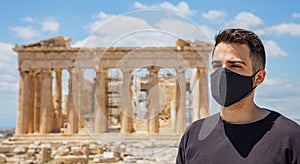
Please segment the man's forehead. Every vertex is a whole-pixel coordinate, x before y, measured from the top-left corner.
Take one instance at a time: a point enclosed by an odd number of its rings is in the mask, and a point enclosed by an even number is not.
[[[218,44],[217,45],[215,49],[215,51],[239,51],[239,50],[246,51],[250,52],[250,50],[248,46],[249,45],[237,43],[230,43],[222,42]]]
[[[241,61],[250,60],[250,51],[247,45],[243,44],[233,43],[227,43],[221,42],[216,46],[215,51],[213,56],[213,60],[230,60]]]
[[[226,62],[233,63],[240,63],[244,62],[242,59],[238,58],[234,58],[226,60]],[[223,60],[219,59],[213,59],[212,62],[218,63],[222,63]]]

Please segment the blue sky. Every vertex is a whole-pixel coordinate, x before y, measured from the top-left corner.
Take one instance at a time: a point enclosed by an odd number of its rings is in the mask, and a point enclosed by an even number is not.
[[[245,1],[230,0],[224,1],[220,0],[204,1],[133,1],[125,0],[119,1],[113,0],[109,1],[91,0],[90,1],[68,0],[63,1],[59,0],[43,1],[32,0],[30,1],[13,0],[9,1],[2,1],[0,8],[0,103],[0,128],[7,127],[14,127],[17,107],[18,84],[17,55],[12,51],[12,47],[16,44],[20,45],[58,36],[72,37],[72,46],[82,46],[82,44],[98,24],[102,24],[115,17],[127,13],[127,18],[131,17],[149,27],[154,27],[149,20],[138,14],[128,14],[128,12],[139,10],[151,9],[174,12],[182,16],[188,21],[198,25],[211,38],[221,29],[228,27],[233,27],[246,28],[254,31],[260,36],[264,43],[267,51],[267,78],[264,85],[257,88],[256,102],[261,106],[278,111],[291,118],[300,118],[299,101],[300,103],[300,78],[298,70],[300,58],[298,51],[300,40],[300,3],[298,0],[278,1],[244,0]],[[187,24],[178,31],[187,37],[183,39],[197,40],[201,40],[200,36],[192,32]],[[116,21],[113,27],[121,27],[121,29],[126,26],[126,21]],[[171,31],[173,26],[180,22],[170,22],[164,22],[165,27],[170,25]],[[102,33],[102,36],[109,39],[115,34],[109,33]],[[173,45],[174,41],[168,44]]]

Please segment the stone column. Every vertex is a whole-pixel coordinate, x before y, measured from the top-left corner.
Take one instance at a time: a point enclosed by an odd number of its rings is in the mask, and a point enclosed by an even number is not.
[[[18,98],[18,107],[17,111],[16,124],[15,135],[19,135],[24,133],[23,130],[23,118],[24,120],[23,114],[24,116],[23,107],[23,98],[24,78],[23,74],[20,69],[19,81],[19,85]]]
[[[133,131],[133,112],[130,94],[129,90],[130,90],[131,69],[123,69],[121,70],[123,73],[123,82],[121,92],[121,102],[120,106],[121,116],[121,133],[132,133]]]
[[[95,124],[94,128],[95,133],[102,133],[107,131],[108,125],[108,110],[106,106],[107,99],[106,90],[106,79],[108,71],[108,69],[98,69],[100,70],[96,70],[96,99],[97,101],[95,111]]]
[[[73,69],[68,69],[69,73],[68,90],[67,113],[67,121],[68,119],[67,128],[67,133],[70,134],[77,133],[78,131],[78,116],[75,107],[74,99],[73,94],[73,84],[72,79],[75,78],[73,74]]]
[[[33,111],[34,115],[33,121],[34,119],[34,133],[39,133],[40,131],[40,122],[41,116],[40,118],[41,109],[41,80],[42,76],[40,72],[37,72],[34,77],[34,107]]]
[[[175,103],[176,101],[174,98],[172,101],[171,99],[170,106],[170,117],[171,121],[170,123],[170,127],[174,133],[175,131],[176,133],[175,129],[176,131],[176,107]]]
[[[62,110],[62,70],[60,69],[56,69],[55,72],[55,91],[54,95],[53,100],[55,115],[55,131],[58,132],[61,130],[59,129],[63,127]]]
[[[149,93],[150,99],[150,105],[148,108],[149,113],[148,128],[148,133],[151,134],[159,133],[159,114],[160,110],[159,97],[158,76],[159,68],[151,67],[152,68],[148,68],[148,69],[150,73],[150,78],[152,83],[151,89]]]
[[[41,120],[40,133],[42,133],[43,134],[52,132],[53,126],[53,121],[54,112],[52,94],[52,71],[50,70],[42,70],[42,75],[41,94]]]
[[[74,101],[76,106],[76,110],[78,115],[78,127],[79,129],[83,128],[83,113],[84,115],[83,101],[84,79],[83,73],[84,71],[85,70],[76,68],[77,69],[73,69],[73,76],[74,78],[72,79],[73,91]]]
[[[18,101],[18,105],[16,121],[16,126],[15,135],[19,135],[24,133],[23,129],[24,123],[23,125],[24,120],[23,122],[24,117],[23,114],[24,116],[23,107],[23,98],[24,82],[24,75],[22,71],[20,69],[19,82]]]
[[[26,133],[33,133],[34,129],[34,121],[33,123],[34,117],[34,98],[33,100],[34,94],[34,79],[33,81],[35,74],[32,70],[31,70],[29,74],[29,79],[28,92],[27,90],[29,100],[28,101],[28,105],[27,103],[28,109],[27,113],[28,121],[28,132]]]
[[[182,69],[176,69],[177,76],[176,93],[176,100],[177,116],[176,129],[176,133],[179,134],[183,133],[186,127],[186,86],[185,75],[185,71]]]
[[[29,88],[30,78],[29,71],[27,70],[21,70],[20,73],[19,92],[18,105],[17,120],[16,124],[16,128],[15,135],[24,134],[28,132],[28,116],[27,118],[28,110],[28,104],[30,97],[30,92]]]
[[[199,100],[198,117],[200,119],[208,116],[209,103],[208,100],[208,73],[207,69],[203,68],[199,69],[198,68],[199,80]]]

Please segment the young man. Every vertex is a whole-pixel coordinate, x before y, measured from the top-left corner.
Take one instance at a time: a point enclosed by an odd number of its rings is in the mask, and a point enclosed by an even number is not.
[[[211,75],[211,89],[213,97],[221,106],[221,112],[205,119],[199,120],[191,124],[187,129],[181,140],[176,161],[177,164],[187,163],[188,164],[252,164],[300,164],[300,126],[296,123],[276,112],[271,110],[261,108],[254,103],[254,95],[256,86],[262,84],[266,76],[265,65],[265,52],[263,44],[255,33],[242,29],[227,29],[216,35],[212,62],[213,72]],[[210,120],[216,120],[214,125],[210,125],[206,123]],[[211,126],[212,131],[206,131]],[[208,133],[204,138],[202,133]]]

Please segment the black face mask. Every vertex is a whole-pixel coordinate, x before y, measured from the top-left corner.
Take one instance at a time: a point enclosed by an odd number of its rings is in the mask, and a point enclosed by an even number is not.
[[[239,101],[249,94],[252,90],[256,88],[256,87],[257,86],[253,87],[253,78],[257,73],[257,71],[254,75],[250,76],[247,76],[241,75],[230,70],[226,68],[221,68],[211,74],[211,87],[212,95],[217,102],[222,106],[227,107]]]

